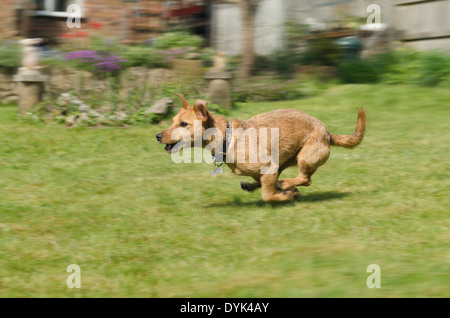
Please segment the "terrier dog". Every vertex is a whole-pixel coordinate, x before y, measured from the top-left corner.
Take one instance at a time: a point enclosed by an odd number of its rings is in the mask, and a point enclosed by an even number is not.
[[[165,145],[165,150],[169,152],[179,151],[180,147],[174,147],[182,141],[181,136],[175,137],[174,131],[180,127],[186,129],[189,147],[201,145],[204,149],[213,141],[224,146],[216,152],[223,153],[226,157],[226,164],[234,174],[251,177],[256,181],[252,183],[241,182],[241,189],[248,191],[253,191],[258,188],[262,188],[262,199],[266,202],[280,202],[296,200],[300,195],[296,187],[311,185],[311,177],[316,170],[328,160],[330,153],[330,146],[339,146],[347,148],[353,148],[360,144],[364,136],[366,124],[366,112],[361,108],[358,113],[356,128],[352,135],[336,135],[329,132],[325,124],[319,120],[301,111],[292,109],[280,109],[257,115],[246,121],[235,119],[229,122],[224,116],[216,115],[208,111],[207,106],[208,102],[200,99],[196,100],[192,108],[182,95],[178,94],[182,103],[182,108],[178,114],[173,117],[171,126],[155,136],[157,141]],[[266,135],[270,141],[272,136],[278,137],[276,145],[279,149],[273,149],[273,144],[269,145],[266,154],[271,155],[276,154],[277,158],[274,170],[262,174],[263,168],[267,168],[275,163],[260,160],[252,161],[248,159],[255,153],[255,144],[261,141],[261,134],[256,134],[256,138],[245,138],[251,136],[245,132],[252,129],[256,131],[263,129],[270,130]],[[202,136],[209,128],[214,128],[219,133],[209,140],[202,138],[200,143],[196,138],[194,126],[196,121],[201,129]],[[278,177],[284,169],[297,165],[299,169],[298,177],[278,181]],[[243,140],[242,147],[233,147]],[[233,160],[239,156],[245,160]],[[230,141],[225,143],[225,139],[230,139]]]

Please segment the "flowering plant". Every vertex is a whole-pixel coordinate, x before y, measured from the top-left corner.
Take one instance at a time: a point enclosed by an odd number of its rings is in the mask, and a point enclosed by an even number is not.
[[[90,67],[95,71],[99,71],[105,73],[117,71],[121,68],[121,63],[128,61],[121,57],[110,53],[106,53],[93,50],[84,50],[82,51],[76,51],[67,53],[64,59],[67,61],[72,60],[77,60]]]

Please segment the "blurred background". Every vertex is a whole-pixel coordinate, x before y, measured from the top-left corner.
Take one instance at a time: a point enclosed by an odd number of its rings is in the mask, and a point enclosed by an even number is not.
[[[176,0],[165,1],[135,0],[0,0],[0,297],[449,297],[450,270],[449,167],[448,163],[450,83],[450,1],[372,0]],[[277,205],[262,203],[259,190],[252,193],[241,191],[238,178],[225,168],[222,174],[211,178],[212,164],[175,164],[153,137],[171,124],[171,118],[182,105],[174,93],[182,93],[190,103],[198,98],[209,100],[208,109],[214,113],[245,120],[257,114],[281,108],[299,109],[323,121],[334,134],[352,134],[358,110],[364,106],[369,118],[364,142],[354,150],[333,147],[330,159],[314,174],[312,186],[302,188],[299,202]],[[375,263],[381,270],[381,288],[367,288],[368,266]],[[81,267],[81,288],[70,288],[67,283],[70,263]],[[287,169],[279,179],[296,176],[297,169]]]
[[[219,74],[225,81],[235,77],[237,83],[224,100],[213,97],[214,104],[230,108],[234,101],[294,99],[302,95],[297,86],[279,82],[286,80],[314,78],[324,82],[332,80],[344,83],[412,83],[427,86],[449,86],[449,67],[448,53],[450,49],[449,1],[378,1],[348,0],[288,1],[263,0],[233,1],[184,0],[172,1],[126,0],[7,0],[2,2],[0,16],[0,38],[1,98],[4,102],[17,101],[18,92],[14,91],[13,76],[20,65],[23,47],[17,41],[24,38],[38,38],[42,41],[35,45],[47,76],[46,90],[48,99],[73,89],[87,97],[94,87],[104,91],[113,84],[95,81],[101,76],[126,74],[135,82],[142,82],[142,78],[167,86],[173,79],[187,76],[199,84],[185,90],[206,96],[219,95],[203,89],[213,78],[205,74],[210,68],[223,66],[227,74]],[[153,92],[139,94],[122,83],[119,96],[130,96],[132,90],[137,97],[143,94],[147,98],[135,102],[134,109],[153,103],[165,94]],[[166,69],[149,75],[148,69]],[[283,85],[282,94],[275,94]],[[111,101],[116,104],[124,101]]]

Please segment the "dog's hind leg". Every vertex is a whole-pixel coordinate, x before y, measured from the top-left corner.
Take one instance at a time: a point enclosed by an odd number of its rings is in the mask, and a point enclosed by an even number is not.
[[[263,174],[261,177],[262,195],[262,199],[266,202],[276,202],[291,201],[297,199],[300,193],[293,191],[284,191],[280,190],[277,186],[278,177],[278,173],[275,174]]]
[[[316,170],[322,165],[326,162],[329,157],[330,153],[330,149],[329,142],[320,138],[313,138],[305,144],[301,150],[297,155],[297,161],[299,169],[299,174],[296,178],[288,179],[284,179],[281,181],[280,188],[283,190],[287,190],[299,186],[309,186],[311,183],[311,177]]]

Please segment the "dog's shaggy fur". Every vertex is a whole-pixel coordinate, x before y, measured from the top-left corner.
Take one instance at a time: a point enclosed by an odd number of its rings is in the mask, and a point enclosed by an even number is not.
[[[254,179],[255,183],[241,183],[242,190],[253,191],[261,186],[263,201],[270,202],[290,201],[298,198],[300,192],[294,187],[303,186],[309,186],[311,182],[311,177],[316,170],[328,160],[330,153],[330,146],[339,146],[347,148],[354,148],[361,142],[364,136],[366,121],[365,111],[361,108],[358,113],[357,124],[353,135],[335,135],[329,132],[325,124],[319,120],[299,110],[287,109],[281,109],[257,115],[245,121],[234,119],[230,122],[233,129],[232,142],[236,143],[237,139],[243,137],[234,132],[240,127],[244,131],[249,128],[255,128],[257,132],[259,128],[268,128],[268,140],[270,140],[270,128],[279,128],[279,160],[278,171],[271,174],[261,174],[261,168],[270,164],[259,162],[249,164],[249,138],[245,139],[245,163],[233,162],[225,162],[232,172],[238,175],[249,176]],[[156,136],[159,143],[166,144],[166,150],[171,151],[174,145],[181,140],[171,140],[172,131],[181,126],[190,131],[191,135],[191,144],[194,145],[194,130],[193,126],[194,120],[202,120],[202,133],[209,128],[216,128],[222,132],[222,136],[226,136],[227,121],[225,117],[213,114],[207,110],[207,101],[201,100],[196,100],[192,108],[182,95],[177,94],[182,101],[183,106],[179,113],[172,119],[172,125]],[[297,165],[299,169],[299,175],[295,178],[278,181],[278,177],[285,168]],[[234,146],[234,158],[238,158],[238,149]],[[202,141],[203,148],[214,139],[210,141]],[[269,147],[268,152],[272,153]]]

